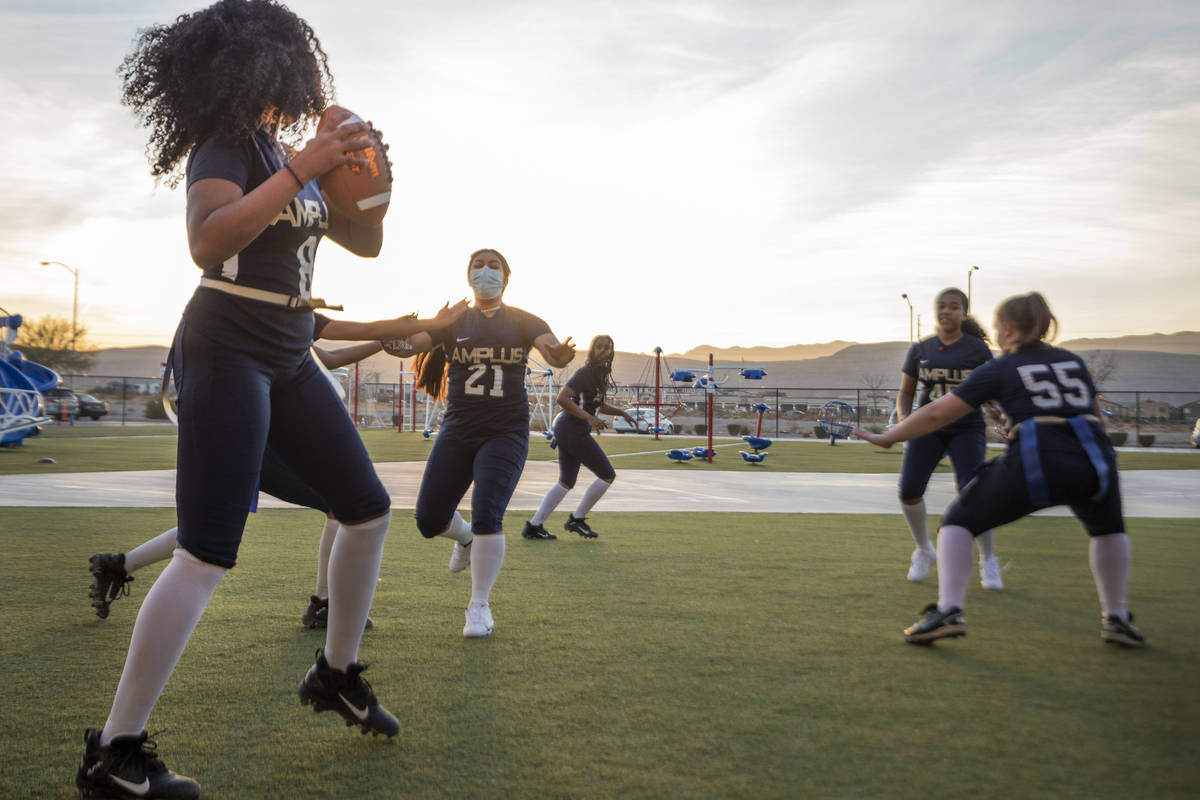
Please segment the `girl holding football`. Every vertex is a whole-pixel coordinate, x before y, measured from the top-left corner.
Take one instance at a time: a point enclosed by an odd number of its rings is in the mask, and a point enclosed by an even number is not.
[[[587,538],[595,538],[599,535],[586,523],[586,516],[613,483],[616,474],[608,458],[591,434],[593,429],[598,433],[607,428],[607,423],[595,415],[599,413],[621,415],[636,428],[636,421],[626,412],[606,403],[607,392],[613,385],[611,375],[615,344],[609,335],[597,335],[590,343],[586,365],[575,373],[559,393],[557,403],[564,409],[554,421],[553,430],[559,457],[559,480],[547,493],[534,517],[526,523],[522,534],[525,539],[553,540],[557,537],[545,529],[544,522],[575,484],[581,465],[586,466],[596,476],[573,513],[569,514],[564,529]]]
[[[321,45],[308,23],[272,0],[222,0],[207,8],[141,31],[121,67],[124,101],[148,128],[152,174],[173,186],[186,177],[186,229],[192,259],[204,273],[176,332],[171,358],[181,371],[177,477],[178,549],[148,593],[136,620],[125,665],[105,726],[88,730],[75,784],[84,795],[189,798],[199,796],[199,783],[168,771],[147,743],[146,724],[212,594],[236,556],[268,443],[294,474],[323,498],[341,524],[329,566],[330,611],[325,646],[299,687],[301,702],[334,711],[364,730],[393,736],[400,727],[363,679],[357,651],[372,600],[390,516],[390,501],[348,416],[309,353],[313,332],[311,285],[316,248],[325,235],[358,256],[375,257],[382,246],[382,229],[359,225],[326,205],[316,179],[333,169],[366,162],[352,153],[371,144],[367,124],[328,125],[297,150],[289,147],[326,107],[333,80]]]
[[[1035,292],[1006,299],[996,310],[995,325],[1002,356],[978,368],[945,395],[918,410],[890,431],[878,435],[859,428],[858,437],[883,447],[927,435],[965,417],[990,399],[999,402],[1009,419],[1010,441],[1006,454],[990,462],[959,494],[944,515],[938,537],[939,601],[926,608],[922,619],[904,631],[907,642],[928,643],[940,638],[966,635],[966,622],[962,612],[971,571],[972,538],[1046,507],[1068,504],[1089,533],[1089,560],[1102,608],[1101,637],[1106,642],[1135,647],[1145,643],[1125,605],[1130,566],[1130,544],[1125,530],[1114,449],[1103,429],[1096,390],[1085,363],[1077,354],[1049,345],[1045,339],[1057,322],[1042,294]]]
[[[936,334],[911,346],[903,365],[896,406],[898,422],[912,414],[915,395],[920,392],[918,405],[922,406],[950,392],[975,369],[993,359],[984,329],[969,313],[966,294],[955,288],[946,288],[936,297],[935,306],[938,322]],[[936,561],[935,549],[929,538],[927,513],[924,494],[931,476],[943,456],[949,455],[959,491],[986,460],[986,440],[982,414],[977,411],[946,427],[910,441],[904,447],[899,488],[901,507],[916,546],[911,556],[908,580],[922,581]],[[978,537],[981,582],[984,588],[998,590],[1003,588],[998,562],[994,552],[994,532],[988,531]]]
[[[446,412],[427,463],[414,511],[418,529],[424,537],[446,536],[455,542],[448,569],[455,574],[471,566],[472,592],[465,614],[464,637],[490,636],[495,625],[488,601],[503,562],[506,545],[501,523],[526,461],[529,437],[529,411],[525,384],[526,364],[531,348],[536,348],[551,367],[564,368],[576,355],[569,338],[560,342],[543,319],[501,302],[511,271],[506,259],[495,249],[482,249],[470,255],[466,275],[476,300],[471,310],[440,331],[416,334],[408,341],[420,354],[414,367],[419,385],[432,400],[446,396]],[[472,483],[471,522],[467,523],[456,509]]]

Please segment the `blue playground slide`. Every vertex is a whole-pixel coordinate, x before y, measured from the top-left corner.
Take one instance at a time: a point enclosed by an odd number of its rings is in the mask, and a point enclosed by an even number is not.
[[[57,386],[60,379],[56,372],[40,364],[26,360],[21,352],[10,349],[23,319],[18,315],[0,316],[0,446],[13,446],[28,436],[36,433],[38,424],[45,421],[42,411],[42,400],[41,393]]]

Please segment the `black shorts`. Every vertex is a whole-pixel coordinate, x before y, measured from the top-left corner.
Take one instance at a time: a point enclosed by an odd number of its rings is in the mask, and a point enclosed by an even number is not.
[[[930,477],[943,457],[949,455],[959,490],[975,475],[986,459],[986,438],[982,430],[969,430],[949,434],[939,431],[913,439],[905,443],[899,485],[899,496],[901,500],[915,500],[924,496]]]
[[[1125,531],[1123,513],[1114,453],[1107,443],[1104,448],[1111,476],[1107,492],[1101,497],[1093,499],[1099,488],[1099,478],[1089,458],[1077,441],[1073,443],[1063,440],[1059,434],[1074,435],[1064,429],[1042,437],[1051,440],[1039,450],[1049,503],[1037,506],[1032,500],[1020,451],[1014,442],[1005,455],[990,462],[960,492],[943,516],[941,524],[961,526],[976,536],[993,528],[1013,522],[1042,508],[1067,504],[1092,537]]]
[[[607,456],[590,432],[579,432],[556,425],[555,430],[556,445],[559,455],[559,482],[569,489],[575,486],[581,464],[585,466],[599,478],[609,482],[615,479],[616,474]]]
[[[520,428],[482,434],[460,433],[453,427],[438,434],[428,460],[417,498],[415,514],[418,529],[424,537],[431,538],[445,531],[468,488],[474,483],[471,502],[472,530],[474,534],[501,533],[504,514],[524,468],[529,446],[528,422]]]
[[[383,514],[390,508],[390,500],[342,403],[307,351],[298,352],[290,361],[264,363],[262,359],[213,342],[197,330],[202,326],[188,322],[181,325],[172,356],[180,394],[176,497],[180,546],[203,561],[227,568],[234,566],[245,523],[260,486],[260,473],[267,445],[299,483],[308,487],[340,522],[357,522]]]

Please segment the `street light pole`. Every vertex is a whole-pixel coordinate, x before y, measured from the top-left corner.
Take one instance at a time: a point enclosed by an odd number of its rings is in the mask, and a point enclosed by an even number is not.
[[[39,265],[44,266],[55,264],[63,267],[72,273],[74,277],[73,313],[72,320],[72,337],[71,348],[74,353],[76,350],[76,338],[77,322],[78,300],[78,292],[79,270],[59,261],[42,261]]]
[[[973,272],[979,270],[980,266],[972,266],[968,272],[968,283],[967,304],[968,308],[965,310],[969,311],[970,309],[972,298],[972,282]]]
[[[913,343],[913,307],[910,299],[907,293],[902,293],[901,297],[905,300],[908,305],[909,312],[910,332],[910,343]]]

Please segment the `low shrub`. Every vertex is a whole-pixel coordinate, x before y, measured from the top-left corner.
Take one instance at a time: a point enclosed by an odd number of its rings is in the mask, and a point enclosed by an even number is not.
[[[1142,434],[1138,436],[1138,444],[1143,447],[1148,447],[1152,446],[1156,438],[1154,435],[1146,434]]]
[[[813,434],[816,438],[823,439],[828,438],[829,434],[827,430],[819,424],[813,427]]]
[[[700,436],[706,435],[707,431],[707,424],[697,424],[694,429],[694,434]]]
[[[730,436],[743,436],[749,434],[749,429],[746,425],[738,423],[729,423],[726,428]]]
[[[1123,431],[1114,431],[1108,433],[1108,436],[1113,445],[1118,447],[1125,445],[1128,437],[1128,433]]]
[[[158,394],[149,399],[145,403],[144,414],[147,419],[152,419],[161,420],[168,419],[166,412],[163,406],[161,397]]]

